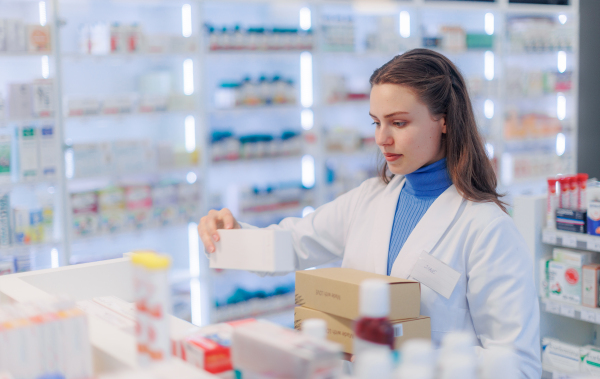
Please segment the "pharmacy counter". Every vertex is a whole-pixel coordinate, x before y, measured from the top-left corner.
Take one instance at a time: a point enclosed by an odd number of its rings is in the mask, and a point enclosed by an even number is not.
[[[102,314],[102,307],[94,307],[91,299],[102,298],[108,299],[112,297],[124,300],[120,305],[129,303],[130,309],[125,309],[124,312],[133,312],[132,266],[129,257],[117,259],[16,274],[0,277],[0,304],[50,300],[54,295],[66,295],[77,303],[78,307],[84,310],[88,316],[90,340],[93,349],[94,371],[102,378],[113,378],[113,372],[138,368],[135,336],[132,332],[135,323],[127,318],[117,320]],[[179,377],[192,379],[217,378],[174,357]],[[192,324],[171,315],[171,335],[185,335],[195,328]]]

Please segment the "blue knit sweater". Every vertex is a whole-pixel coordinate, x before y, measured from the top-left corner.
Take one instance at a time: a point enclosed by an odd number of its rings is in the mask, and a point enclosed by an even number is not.
[[[406,175],[406,182],[400,194],[396,209],[390,240],[388,256],[387,275],[390,275],[394,263],[410,234],[434,201],[447,189],[452,185],[446,165],[446,159],[444,158],[434,163],[421,168],[410,174]]]

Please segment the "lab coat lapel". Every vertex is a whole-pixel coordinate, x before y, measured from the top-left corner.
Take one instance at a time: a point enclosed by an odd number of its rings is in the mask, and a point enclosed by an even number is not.
[[[387,265],[390,239],[398,198],[405,181],[403,176],[395,176],[385,189],[377,203],[376,218],[373,224],[370,241],[370,248],[371,262],[372,266],[370,271],[382,275],[387,275]]]
[[[452,185],[435,200],[411,233],[402,248],[392,268],[391,276],[402,278],[408,278],[422,251],[430,252],[435,247],[446,231],[453,222],[464,201],[463,197],[459,194],[454,185]]]

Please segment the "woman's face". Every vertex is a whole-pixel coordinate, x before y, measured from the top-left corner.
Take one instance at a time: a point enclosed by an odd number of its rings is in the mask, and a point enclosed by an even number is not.
[[[398,175],[404,175],[409,174],[422,167],[442,159],[446,155],[441,143],[442,134],[446,133],[446,127],[445,118],[436,119],[431,115],[427,106],[419,101],[410,89],[404,86],[393,84],[379,84],[372,87],[370,98],[370,114],[376,127],[375,134],[375,139],[385,158],[392,173]]]

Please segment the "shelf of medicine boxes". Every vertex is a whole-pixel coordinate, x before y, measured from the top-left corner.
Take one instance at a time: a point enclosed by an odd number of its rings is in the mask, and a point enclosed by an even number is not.
[[[149,117],[167,115],[165,116],[176,115],[182,116],[191,114],[197,111],[194,109],[188,109],[186,110],[174,110],[152,111],[148,112],[140,111],[135,111],[123,113],[118,113],[108,114],[102,113],[79,115],[67,115],[64,117],[68,120],[75,120],[84,121],[102,119],[102,118],[115,119],[134,117]]]
[[[52,51],[35,52],[28,52],[22,51],[24,52],[0,52],[0,58],[17,57],[39,57],[49,55],[53,54],[52,53]]]
[[[276,110],[287,111],[300,110],[301,108],[300,104],[296,103],[282,103],[284,104],[262,105],[248,105],[231,107],[223,108],[210,108],[208,112],[215,113],[243,112],[262,111],[269,111]]]
[[[542,241],[547,244],[591,251],[600,252],[600,236],[596,236],[582,233],[569,232],[555,229],[545,228],[542,232]]]
[[[544,305],[544,309],[546,312],[584,321],[595,324],[600,324],[600,308],[593,308],[580,305],[576,305],[554,301],[546,298],[542,298],[541,301]]]
[[[542,362],[542,369],[544,373],[549,373],[549,376],[545,376],[542,373],[542,379],[558,378],[563,379],[591,379],[592,377],[583,373],[566,373],[558,369],[547,363]]]

